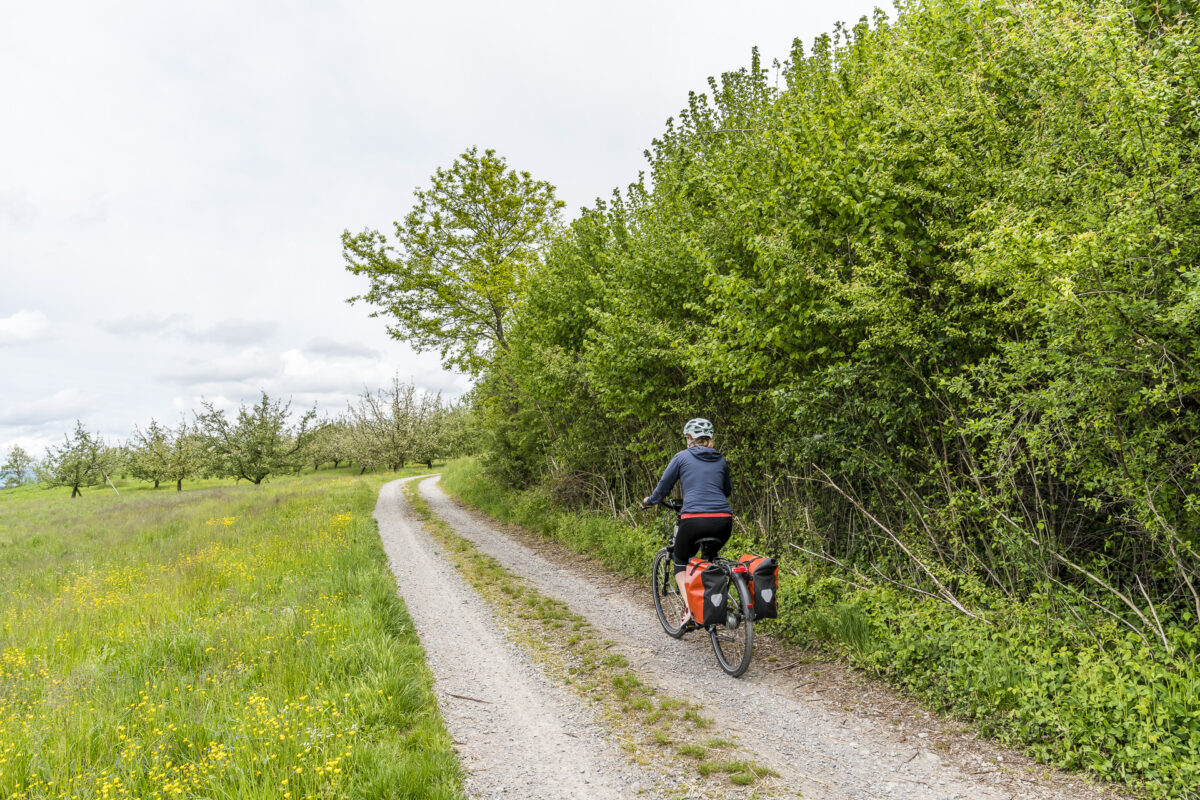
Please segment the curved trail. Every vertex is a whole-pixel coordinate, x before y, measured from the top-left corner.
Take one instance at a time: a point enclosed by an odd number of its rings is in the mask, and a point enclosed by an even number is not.
[[[833,800],[902,798],[916,800],[1011,800],[1015,798],[1062,800],[1118,796],[1111,788],[1087,786],[1080,778],[1010,765],[1024,760],[990,744],[969,742],[968,747],[990,755],[967,758],[958,753],[939,752],[927,722],[841,708],[818,694],[819,679],[798,684],[795,674],[767,669],[758,656],[742,680],[730,679],[718,670],[707,639],[693,633],[680,642],[666,637],[658,624],[647,592],[631,592],[628,584],[607,587],[588,580],[561,557],[551,559],[500,530],[499,524],[450,500],[432,478],[421,481],[420,492],[435,514],[448,523],[456,533],[549,596],[558,599],[614,639],[642,678],[662,688],[697,701],[764,764],[776,770],[785,783],[806,797]],[[549,685],[533,702],[579,706],[580,702]],[[421,571],[437,572],[440,583],[450,577],[453,569],[425,553]],[[449,666],[431,650],[430,664],[441,685],[451,685],[456,678],[442,671]],[[398,482],[386,486],[387,504],[400,503]],[[421,578],[397,574],[407,602],[410,591],[405,582]],[[479,632],[495,635],[495,627],[474,620]],[[605,797],[602,788],[592,784],[587,790],[588,797]],[[523,797],[558,797],[530,789]],[[438,600],[439,620],[444,626],[444,604]],[[465,612],[453,615],[465,627]],[[470,591],[453,581],[459,594]],[[611,744],[612,758],[621,758]]]
[[[401,480],[383,486],[374,512],[386,553],[432,669],[438,702],[467,774],[466,789],[473,798],[525,798],[614,800],[633,795],[655,782],[625,761],[616,745],[608,742],[587,708],[578,698],[550,682],[506,638],[487,604],[459,578],[415,519],[401,493]]]

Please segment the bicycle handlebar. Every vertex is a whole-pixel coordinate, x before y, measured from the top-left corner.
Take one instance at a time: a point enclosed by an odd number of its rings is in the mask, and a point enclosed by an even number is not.
[[[647,510],[653,508],[657,505],[663,506],[679,514],[682,510],[682,502],[669,499],[665,499],[656,504],[646,505],[641,506],[641,510]]]

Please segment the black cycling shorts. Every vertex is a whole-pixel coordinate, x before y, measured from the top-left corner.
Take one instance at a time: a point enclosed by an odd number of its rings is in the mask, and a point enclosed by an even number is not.
[[[696,543],[699,539],[710,538],[718,538],[721,544],[706,544],[703,548],[703,557],[707,560],[715,558],[721,548],[730,538],[732,531],[732,516],[721,517],[694,517],[680,520],[675,539],[673,552],[674,570],[676,574],[685,570],[688,560],[694,556],[699,548]]]

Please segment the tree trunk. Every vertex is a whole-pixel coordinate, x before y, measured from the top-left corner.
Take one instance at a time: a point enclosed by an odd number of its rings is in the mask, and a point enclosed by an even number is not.
[[[158,489],[160,484],[160,480],[156,479],[154,481],[154,489]]]
[[[71,498],[74,498],[82,494],[78,486],[79,485],[72,485],[72,493]]]
[[[182,486],[182,479],[180,478],[181,479],[177,479],[177,492],[181,492]]]

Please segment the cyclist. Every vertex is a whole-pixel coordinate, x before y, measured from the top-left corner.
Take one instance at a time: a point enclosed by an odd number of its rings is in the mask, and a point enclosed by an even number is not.
[[[684,573],[688,561],[698,551],[697,540],[716,537],[721,542],[712,553],[705,552],[705,557],[713,557],[730,537],[732,530],[732,511],[727,499],[732,492],[729,468],[723,455],[713,448],[714,427],[708,419],[693,418],[684,425],[683,432],[687,447],[672,458],[653,493],[644,499],[643,506],[651,506],[659,503],[670,493],[676,482],[682,483],[683,506],[673,552],[674,572],[682,596],[686,596]],[[683,623],[691,621],[690,612],[685,612]]]

